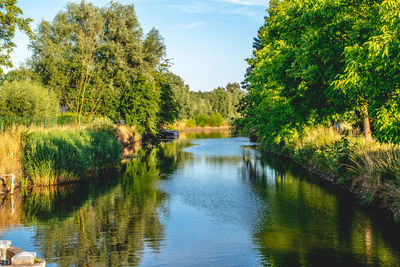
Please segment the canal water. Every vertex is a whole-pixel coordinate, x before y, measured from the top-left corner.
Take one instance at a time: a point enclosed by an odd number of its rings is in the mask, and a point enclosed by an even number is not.
[[[262,156],[246,138],[206,138],[201,139],[182,140],[151,146],[142,149],[134,160],[128,162],[120,174],[105,174],[94,182],[73,186],[26,190],[13,197],[0,197],[0,239],[10,239],[14,245],[29,251],[36,251],[40,257],[45,258],[49,266],[400,266],[400,241],[399,226],[390,222],[382,214],[358,207],[352,196],[323,184],[291,163],[273,156]]]

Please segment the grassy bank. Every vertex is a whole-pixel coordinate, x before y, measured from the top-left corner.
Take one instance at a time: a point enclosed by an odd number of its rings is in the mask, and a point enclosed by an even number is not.
[[[305,129],[301,134],[295,133],[280,140],[279,144],[274,144],[263,142],[261,144],[261,148],[266,151],[271,151],[288,157],[294,160],[302,166],[327,178],[335,184],[339,184],[358,195],[361,203],[368,205],[378,205],[388,209],[393,213],[395,220],[400,221],[400,147],[388,144],[383,144],[373,141],[369,141],[362,137],[354,135],[349,132],[338,132],[336,129],[319,126]]]
[[[184,120],[178,121],[168,126],[168,129],[173,130],[185,130],[193,128],[211,128],[228,126],[228,122],[218,113],[212,113],[214,114],[206,115],[197,115],[192,118]]]
[[[9,129],[0,135],[0,174],[15,173],[17,180],[17,185],[45,185],[66,183],[77,181],[103,170],[120,166],[121,158],[123,149],[121,143],[132,141],[129,139],[135,139],[134,129],[129,129],[123,126],[116,127],[112,122],[106,119],[98,119],[83,127],[75,126],[60,126],[49,128],[16,126]],[[8,181],[0,181],[0,194],[8,185]]]
[[[88,129],[76,130],[54,130],[46,132],[36,132],[32,133],[27,137],[24,152],[24,161],[25,174],[31,184],[40,185],[49,185],[72,182],[79,180],[87,176],[91,173],[96,173],[100,170],[120,165],[122,151],[122,147],[114,136],[107,132],[101,131],[92,131]]]

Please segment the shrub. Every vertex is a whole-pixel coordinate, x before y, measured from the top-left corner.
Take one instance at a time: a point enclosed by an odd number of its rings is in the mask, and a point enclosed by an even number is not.
[[[221,126],[226,122],[220,113],[214,113],[210,115],[197,115],[195,116],[191,119],[186,122],[186,126],[189,127],[193,127],[197,126],[200,127],[204,127],[208,126],[217,127]]]
[[[5,117],[55,117],[59,109],[59,103],[56,94],[53,92],[36,83],[25,81],[18,81],[14,82],[6,82],[0,86],[0,116]]]
[[[222,126],[224,123],[224,119],[220,113],[214,113],[210,115],[208,119],[208,125],[210,126],[219,127],[217,126]]]
[[[113,136],[117,137],[117,131],[116,127],[112,121],[112,120],[106,117],[101,117],[95,119],[89,124],[88,129],[92,131],[99,132],[106,132]]]

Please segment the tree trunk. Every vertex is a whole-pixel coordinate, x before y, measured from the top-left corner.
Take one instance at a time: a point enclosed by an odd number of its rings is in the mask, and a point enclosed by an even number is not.
[[[369,117],[368,108],[366,105],[363,111],[363,113],[364,119],[363,117],[363,122],[365,137],[368,140],[372,140],[372,137],[370,123]]]

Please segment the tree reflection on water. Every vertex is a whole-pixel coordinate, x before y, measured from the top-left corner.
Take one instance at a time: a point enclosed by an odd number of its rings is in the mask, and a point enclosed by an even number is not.
[[[48,263],[56,262],[61,266],[106,266],[135,266],[139,264],[145,252],[157,253],[164,242],[164,227],[160,220],[161,213],[167,213],[169,208],[165,204],[168,199],[168,195],[157,189],[157,182],[161,177],[165,179],[186,160],[191,159],[191,154],[183,152],[183,148],[189,146],[189,142],[175,142],[167,144],[161,144],[141,150],[135,159],[126,163],[123,173],[105,176],[98,180],[82,184],[44,188],[37,188],[23,191],[16,207],[17,211],[16,216],[1,216],[2,230],[11,224],[17,225],[18,221],[26,225],[36,226],[34,240],[36,246],[40,248],[41,253]],[[5,208],[12,206],[7,203],[0,212],[10,215],[12,211]],[[4,218],[15,218],[12,222],[4,221]]]
[[[397,225],[390,226],[390,222],[377,222],[372,220],[371,214],[367,215],[367,212],[356,208],[352,197],[341,192],[334,193],[331,188],[322,185],[296,165],[275,155],[268,155],[262,156],[254,150],[246,149],[242,156],[243,166],[241,176],[251,182],[254,191],[264,203],[264,210],[259,224],[254,230],[253,237],[257,245],[262,261],[265,265],[286,266],[340,266],[375,265],[396,266],[399,262],[400,256],[398,252],[400,247],[396,229]],[[390,229],[382,229],[382,223],[386,224]]]

